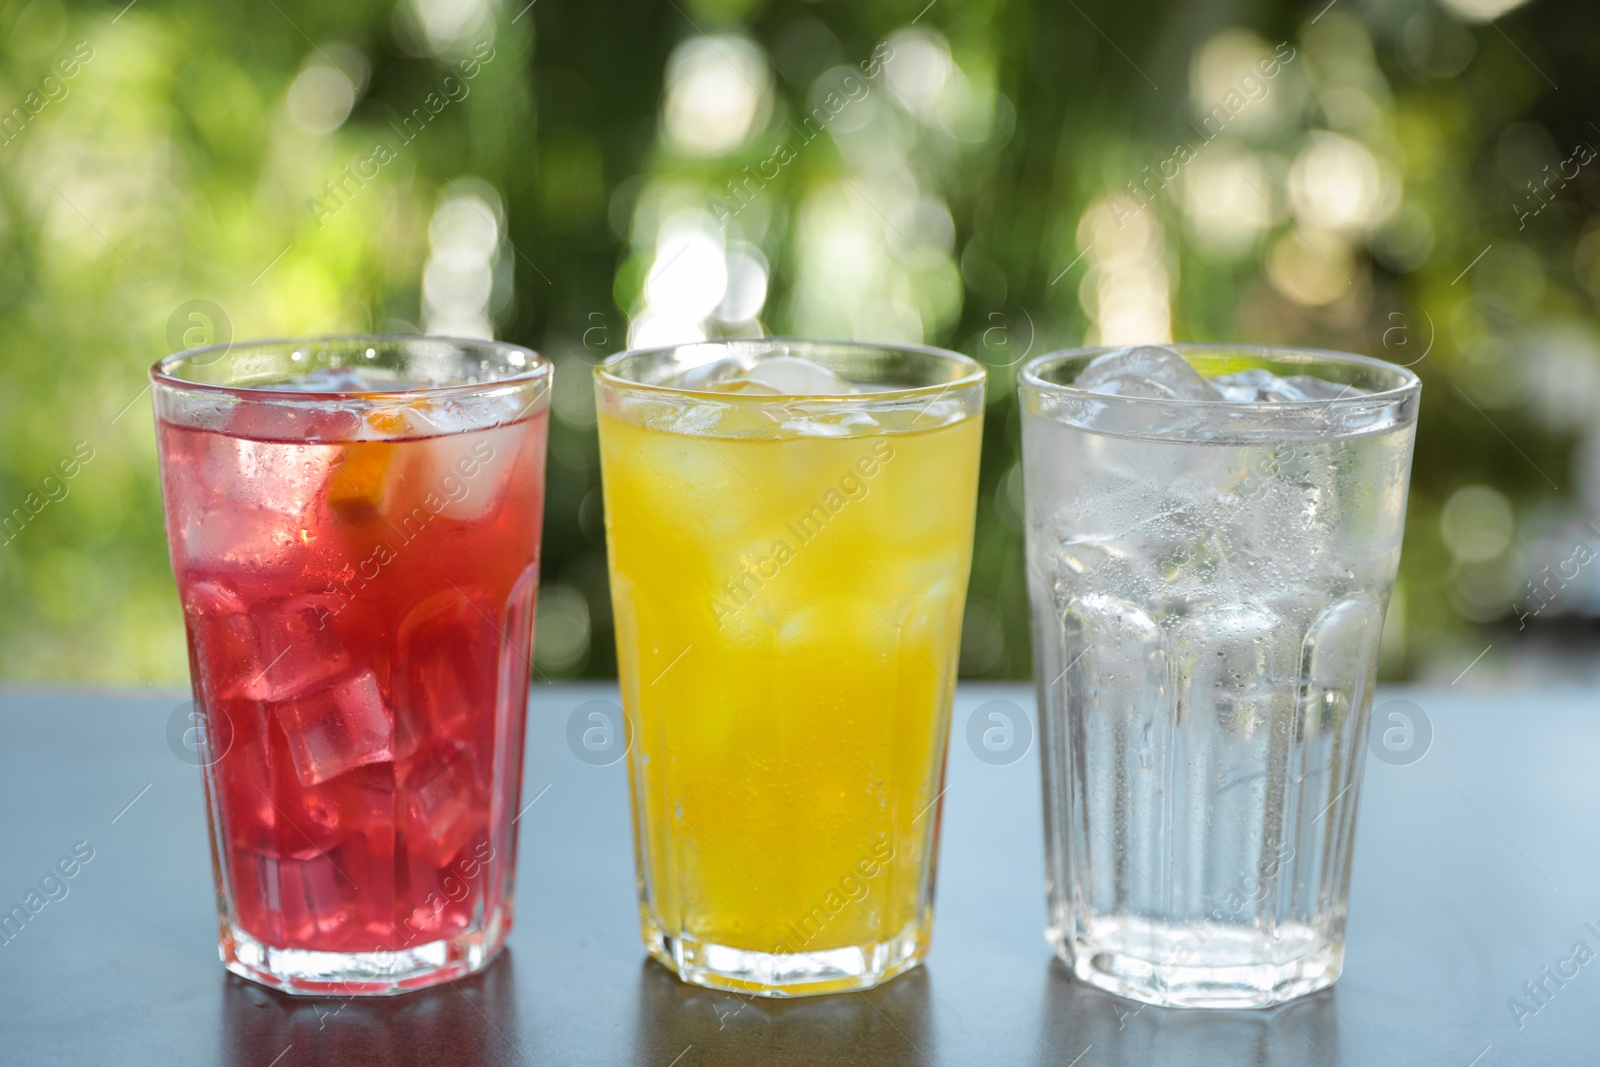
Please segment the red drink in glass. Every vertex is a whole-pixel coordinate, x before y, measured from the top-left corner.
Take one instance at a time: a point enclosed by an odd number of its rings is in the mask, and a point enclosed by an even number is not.
[[[485,967],[508,933],[542,511],[549,365],[530,351],[490,343],[358,338],[255,346],[174,356],[156,369],[158,434],[172,563],[187,622],[194,695],[205,734],[204,763],[221,913],[221,954],[230,970],[293,992],[387,993],[434,984]],[[277,369],[257,382],[262,361]]]

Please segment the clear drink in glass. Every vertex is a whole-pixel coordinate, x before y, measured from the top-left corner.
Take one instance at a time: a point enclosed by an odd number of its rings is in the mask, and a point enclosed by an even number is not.
[[[1049,938],[1080,980],[1156,1005],[1248,1007],[1276,1003],[1329,985],[1340,975],[1353,830],[1380,634],[1399,559],[1419,386],[1411,372],[1376,360],[1303,350],[1184,344],[1173,349],[1079,350],[1035,358],[1020,376],[1027,541],[1045,789]]]

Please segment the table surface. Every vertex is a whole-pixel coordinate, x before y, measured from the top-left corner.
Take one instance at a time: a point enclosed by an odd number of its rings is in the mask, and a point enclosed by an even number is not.
[[[547,790],[521,819],[518,922],[507,951],[483,976],[384,1001],[288,998],[226,974],[217,961],[211,877],[198,770],[174,756],[166,726],[181,696],[9,689],[0,691],[0,911],[10,910],[76,842],[87,841],[94,855],[0,952],[0,1063],[48,1064],[633,1064],[675,1067],[721,1064],[1353,1065],[1487,1067],[1600,1063],[1600,912],[1600,851],[1593,816],[1600,808],[1600,701],[1594,691],[1381,691],[1377,702],[1406,698],[1424,710],[1434,735],[1424,758],[1403,767],[1368,759],[1355,855],[1346,972],[1334,989],[1276,1010],[1214,1013],[1146,1008],[1075,984],[1044,944],[1043,864],[1037,753],[1002,767],[979,761],[965,742],[967,720],[982,701],[1006,699],[1034,714],[1024,687],[962,686],[955,713],[933,952],[925,966],[869,993],[775,1002],[687,987],[645,957],[638,939],[625,764],[595,767],[577,759],[565,744],[568,715],[588,699],[616,699],[613,687],[538,686],[531,703],[524,797]]]

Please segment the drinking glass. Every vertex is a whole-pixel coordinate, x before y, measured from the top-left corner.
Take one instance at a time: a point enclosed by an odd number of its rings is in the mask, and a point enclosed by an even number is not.
[[[259,342],[191,350],[162,360],[151,369],[171,563],[184,610],[218,897],[221,960],[234,973],[292,993],[390,994],[427,986],[483,969],[511,928],[515,841],[542,513],[549,363],[528,350],[505,344],[417,337],[347,337]]]
[[[928,947],[946,745],[970,559],[978,473],[984,372],[965,356],[922,347],[766,339],[701,343],[621,354],[598,368],[597,391],[608,548],[623,704],[631,726],[630,768],[642,934],[648,952],[688,982],[774,997],[868,988],[919,963]],[[751,374],[788,386],[751,386]]]
[[[1399,559],[1420,384],[1411,372],[1376,360],[1328,352],[1233,345],[1177,345],[1174,358],[1145,380],[1136,367],[1112,387],[1145,396],[1085,391],[1074,384],[1105,348],[1042,355],[1025,366],[1020,379],[1028,562],[1043,759],[1050,941],[1079,979],[1118,994],[1162,1005],[1247,1007],[1273,1004],[1329,986],[1342,969],[1351,848],[1380,635]],[[1268,383],[1244,400],[1183,398],[1203,378]],[[1264,400],[1267,391],[1302,398]]]

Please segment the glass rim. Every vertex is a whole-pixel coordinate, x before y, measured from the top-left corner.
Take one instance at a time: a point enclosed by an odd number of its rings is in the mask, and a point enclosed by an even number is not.
[[[988,371],[982,363],[961,353],[925,344],[825,338],[810,338],[775,335],[766,337],[720,338],[624,350],[609,357],[595,367],[596,380],[618,389],[663,396],[755,406],[765,404],[801,402],[808,404],[844,403],[851,404],[893,402],[930,396],[938,397],[959,390],[984,385]],[[964,368],[962,376],[947,382],[884,389],[863,393],[831,394],[795,393],[763,394],[737,393],[643,382],[617,374],[611,368],[625,360],[664,355],[689,347],[710,346],[725,348],[766,342],[804,346],[848,348],[929,358]]]
[[[509,386],[519,386],[550,379],[554,362],[534,349],[504,341],[428,334],[335,334],[292,337],[272,337],[210,344],[176,352],[155,361],[147,371],[153,386],[268,403],[307,401],[352,400],[380,402],[392,399],[428,399],[475,395]],[[213,363],[235,350],[265,349],[319,344],[355,347],[426,342],[507,354],[520,354],[529,365],[524,370],[488,381],[392,389],[362,390],[306,390],[274,385],[226,385],[185,379],[170,372],[169,368],[199,356],[211,356]]]
[[[1087,346],[1044,353],[1023,364],[1017,376],[1018,388],[1075,399],[1086,399],[1113,405],[1146,405],[1244,412],[1262,412],[1394,403],[1421,393],[1421,378],[1407,367],[1369,356],[1302,346],[1220,342],[1172,342],[1159,345],[1185,354],[1238,355],[1270,358],[1287,357],[1287,362],[1304,362],[1309,366],[1319,363],[1363,367],[1399,377],[1399,384],[1386,389],[1327,399],[1280,401],[1242,401],[1126,396],[1097,392],[1045,380],[1040,373],[1048,365],[1099,356],[1133,346],[1123,345]]]

